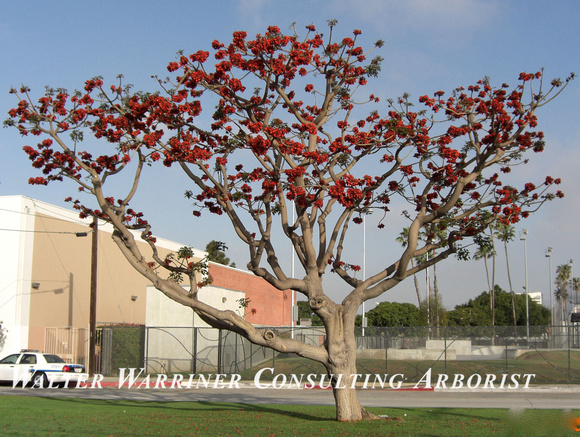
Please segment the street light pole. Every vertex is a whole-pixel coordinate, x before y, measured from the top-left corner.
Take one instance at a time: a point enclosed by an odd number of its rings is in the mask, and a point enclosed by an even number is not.
[[[93,217],[92,232],[91,259],[90,299],[89,324],[89,372],[90,376],[95,374],[96,366],[96,326],[97,292],[97,268],[98,254],[97,250],[98,246],[98,221],[97,217]]]
[[[550,245],[546,250],[545,255],[548,259],[549,257],[549,286],[550,302],[551,322],[551,326],[554,326],[553,305],[553,301],[552,280],[552,257],[551,257],[553,249]]]
[[[373,212],[372,208],[367,208],[364,210],[363,225],[363,252],[362,273],[362,277],[363,283],[366,279],[366,216],[372,214]],[[367,323],[365,311],[365,300],[362,303],[362,336],[365,336],[365,330]]]
[[[293,288],[291,291],[291,338],[294,339],[295,335],[294,329],[296,324],[297,309],[295,309],[296,304],[296,292]],[[291,249],[291,277],[294,278],[295,272],[295,251],[292,239],[290,239]],[[294,226],[295,215],[294,217],[295,211],[294,203],[292,200],[291,205],[291,209],[292,215],[291,213],[292,226]]]
[[[570,259],[569,264],[570,262],[570,279],[572,285],[573,283],[573,269],[574,259]],[[578,303],[576,300],[575,305]]]
[[[526,320],[527,334],[528,348],[530,343],[529,324],[529,305],[528,301],[529,297],[528,280],[528,274],[527,251],[527,237],[528,231],[524,228],[520,234],[520,240],[524,240],[524,251],[525,273],[525,283],[526,305]]]

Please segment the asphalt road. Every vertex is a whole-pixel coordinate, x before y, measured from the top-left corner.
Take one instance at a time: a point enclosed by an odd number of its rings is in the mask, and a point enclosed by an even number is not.
[[[570,386],[532,387],[526,390],[447,390],[425,391],[389,390],[378,389],[358,390],[359,399],[362,405],[372,407],[389,407],[410,408],[414,407],[451,408],[495,408],[520,409],[580,409],[580,387]],[[247,385],[236,389],[214,389],[210,388],[186,389],[123,388],[105,387],[101,389],[80,388],[58,389],[47,389],[13,388],[9,386],[1,386],[0,395],[19,396],[36,396],[62,398],[74,398],[116,400],[129,400],[171,402],[193,401],[216,402],[228,402],[254,404],[292,404],[315,405],[335,405],[331,390],[279,389],[258,389]]]

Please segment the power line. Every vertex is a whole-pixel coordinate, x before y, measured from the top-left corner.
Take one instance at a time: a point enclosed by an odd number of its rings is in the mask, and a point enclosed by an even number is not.
[[[34,230],[12,229],[4,229],[0,228],[0,231],[26,232],[36,233],[49,234],[70,234],[74,235],[78,237],[84,237],[88,236],[88,232],[84,232],[56,231],[44,231]]]

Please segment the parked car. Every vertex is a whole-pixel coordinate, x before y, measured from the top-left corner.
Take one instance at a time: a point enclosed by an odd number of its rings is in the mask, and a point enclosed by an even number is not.
[[[79,364],[68,364],[59,356],[52,354],[41,353],[37,351],[27,350],[22,350],[21,352],[9,355],[0,360],[0,382],[10,382],[14,385],[22,384],[40,388],[62,386],[68,383],[72,386],[82,377],[86,378],[85,369],[83,365]]]

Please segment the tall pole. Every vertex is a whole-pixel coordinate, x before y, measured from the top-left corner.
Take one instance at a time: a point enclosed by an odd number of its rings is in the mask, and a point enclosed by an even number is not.
[[[294,339],[294,328],[296,325],[295,314],[296,296],[296,292],[293,288],[291,291],[291,338]],[[295,272],[295,251],[294,246],[292,240],[290,240],[291,244],[291,277],[294,278]],[[295,215],[294,217],[295,212],[294,203],[292,200],[291,205],[292,215],[291,213],[292,221],[292,226],[294,225]]]
[[[573,269],[574,259],[570,259],[570,281],[572,285],[573,283]],[[576,298],[576,300],[574,304],[575,306],[578,303]]]
[[[364,283],[366,276],[366,220],[366,216],[367,212],[365,209],[363,220],[363,249],[362,272],[362,279]],[[365,302],[363,299],[362,306],[362,336],[365,336],[366,319],[365,312]]]
[[[94,375],[96,367],[96,314],[97,292],[97,284],[98,236],[98,219],[93,216],[92,231],[91,258],[91,269],[90,292],[89,331],[89,374]]]
[[[529,300],[528,278],[528,274],[527,251],[527,237],[528,231],[524,228],[520,234],[520,240],[524,240],[524,252],[525,274],[525,286],[526,308],[526,322],[527,334],[528,348],[530,343],[529,324],[529,305],[528,298]]]
[[[372,214],[373,212],[372,208],[367,208],[364,210],[363,225],[363,252],[362,273],[362,277],[363,283],[366,279],[366,216]],[[365,309],[365,300],[362,303],[362,336],[365,336],[365,328],[367,324]]]
[[[551,326],[554,326],[553,302],[552,278],[552,259],[551,254],[552,256],[553,247],[549,246],[546,251],[545,256],[549,258],[549,286],[550,302],[551,322]]]
[[[73,326],[73,318],[74,306],[73,291],[74,279],[73,272],[69,273],[69,292],[68,313],[68,326],[72,328]]]

